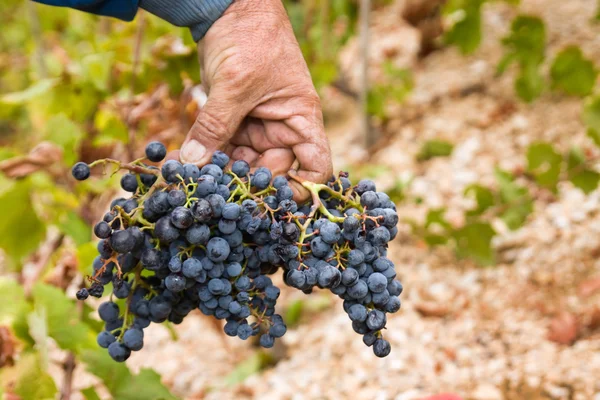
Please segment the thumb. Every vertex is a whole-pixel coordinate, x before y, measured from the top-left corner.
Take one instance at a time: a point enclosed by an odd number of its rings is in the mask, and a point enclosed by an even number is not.
[[[183,163],[189,163],[202,165],[209,162],[213,153],[217,150],[223,150],[231,138],[237,130],[248,111],[243,109],[243,105],[235,101],[229,96],[221,94],[222,92],[213,87],[206,103],[200,111],[194,124],[190,130],[185,140],[180,153],[180,158]]]

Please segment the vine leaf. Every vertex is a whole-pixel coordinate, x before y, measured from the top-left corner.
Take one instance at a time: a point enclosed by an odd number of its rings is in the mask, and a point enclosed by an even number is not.
[[[17,395],[22,400],[54,400],[57,393],[57,388],[51,376],[44,370],[38,354],[34,353],[23,353],[14,367],[7,371],[7,376],[3,376],[4,379],[9,381],[12,387],[12,392]]]
[[[88,371],[101,379],[113,398],[121,400],[177,400],[161,382],[160,377],[155,371],[143,367],[137,375],[133,375],[125,364],[117,363],[112,360],[105,350],[101,349],[83,351],[82,358],[87,366]]]
[[[494,254],[491,242],[496,233],[489,223],[481,222],[474,222],[467,224],[453,233],[453,236],[456,242],[456,249],[458,257],[467,258],[471,258],[483,265],[489,265],[494,263]]]
[[[466,187],[464,193],[465,196],[472,196],[475,200],[477,204],[477,207],[473,209],[467,211],[467,216],[471,217],[478,216],[482,214],[496,203],[495,195],[490,189],[485,187],[478,184],[473,184]]]
[[[569,180],[571,181],[573,185],[581,189],[584,193],[588,194],[597,188],[600,180],[600,174],[597,172],[585,166],[585,157],[579,148],[572,148],[567,159],[567,171]]]
[[[17,262],[36,248],[45,235],[45,226],[33,208],[30,190],[31,186],[27,180],[14,183],[10,188],[0,195],[0,209],[6,210],[2,218],[0,218],[0,246],[11,259],[13,262]]]
[[[520,70],[515,82],[515,89],[519,97],[526,102],[531,102],[541,94],[543,90],[544,80],[539,70],[545,56],[546,37],[545,26],[542,20],[538,17],[523,15],[519,15],[512,21],[510,33],[501,41],[507,50],[506,54],[500,62],[497,69],[498,74],[504,73],[508,66],[514,62],[518,63]]]
[[[454,22],[451,27],[447,32],[444,39],[446,43],[456,45],[463,54],[469,54],[475,51],[480,45],[482,36],[481,29],[481,9],[485,0],[453,0],[448,3],[444,10],[445,14],[449,15],[449,19]]]
[[[32,294],[36,309],[45,308],[47,317],[48,329],[48,335],[54,339],[61,348],[77,352],[96,347],[96,343],[94,331],[79,319],[77,309],[74,301],[70,299],[59,289],[55,287],[41,283],[37,283],[32,290]]]
[[[424,161],[429,160],[436,157],[443,157],[451,155],[454,147],[452,143],[446,141],[440,140],[429,140],[422,145],[420,150],[416,157],[418,161]]]
[[[585,58],[580,48],[576,46],[569,46],[560,52],[556,57],[550,69],[550,75],[552,82],[552,88],[560,90],[570,95],[579,96],[584,96],[589,95],[592,91],[597,78],[598,72],[592,61]]]
[[[533,174],[538,184],[553,190],[556,190],[556,186],[559,180],[562,164],[562,157],[554,148],[550,143],[539,142],[531,145],[527,151],[527,159],[528,163],[527,170],[529,173]]]
[[[583,119],[588,128],[587,134],[594,142],[598,146],[600,146],[600,95],[595,95],[586,99],[584,106],[583,115]]]
[[[500,203],[503,208],[499,215],[510,230],[515,230],[521,227],[529,215],[533,210],[533,201],[527,188],[521,186],[516,183],[513,176],[508,172],[497,169],[495,175],[500,188]]]

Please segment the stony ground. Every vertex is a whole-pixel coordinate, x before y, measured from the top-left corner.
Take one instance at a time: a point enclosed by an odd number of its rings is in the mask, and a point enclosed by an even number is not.
[[[429,250],[404,227],[390,250],[404,286],[403,310],[389,319],[386,335],[394,348],[389,358],[378,360],[351,328],[338,300],[320,293],[323,311],[313,313],[283,338],[284,347],[276,350],[279,363],[238,383],[229,374],[255,352],[250,344],[221,336],[210,321],[199,315],[190,316],[177,330],[180,340],[174,342],[164,328],[154,327],[147,333],[147,347],[128,362],[133,367],[147,366],[156,369],[176,394],[189,399],[417,399],[446,391],[474,400],[517,399],[600,399],[600,268],[597,259],[600,252],[600,192],[587,196],[566,182],[555,196],[531,187],[535,197],[535,211],[523,229],[510,233],[495,221],[494,226],[502,233],[496,242],[499,263],[491,268],[481,268],[469,262],[457,260],[451,249]],[[483,46],[472,56],[464,57],[451,48],[437,51],[421,61],[417,59],[419,33],[413,28],[398,22],[401,2],[373,16],[372,62],[375,75],[383,53],[393,52],[397,65],[409,67],[415,72],[415,89],[406,103],[389,110],[394,117],[385,130],[386,137],[368,162],[388,167],[392,172],[378,178],[383,187],[395,177],[414,176],[409,195],[424,198],[424,204],[402,203],[401,214],[419,219],[432,207],[446,206],[450,222],[460,224],[463,210],[471,205],[461,196],[466,185],[473,182],[493,185],[494,166],[515,170],[525,167],[525,148],[534,140],[549,140],[565,150],[574,144],[592,148],[580,121],[581,101],[548,94],[529,106],[514,99],[511,73],[501,78],[494,78],[495,66],[502,55],[499,39],[506,31],[516,10],[500,3],[485,7]],[[589,23],[597,5],[592,0],[523,0],[519,10],[542,16],[547,23],[550,56],[567,44],[578,43],[589,58],[600,61],[600,26]],[[338,93],[326,92],[327,111],[338,119],[329,128],[337,169],[366,160],[358,132],[360,126],[351,103]],[[457,145],[452,156],[418,164],[414,158],[422,143],[432,138],[449,140]],[[341,58],[353,80],[352,60],[357,51],[351,42]],[[304,296],[286,289],[281,302],[283,307]]]

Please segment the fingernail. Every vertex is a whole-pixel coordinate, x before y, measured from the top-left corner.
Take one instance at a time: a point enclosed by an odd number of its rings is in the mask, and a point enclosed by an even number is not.
[[[206,152],[206,147],[196,140],[192,139],[183,146],[180,157],[182,162],[186,163],[190,163],[194,164],[200,162],[204,156]]]

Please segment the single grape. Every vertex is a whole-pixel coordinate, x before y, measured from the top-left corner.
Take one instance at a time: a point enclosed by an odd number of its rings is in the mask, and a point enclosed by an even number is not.
[[[112,359],[118,362],[123,362],[127,360],[131,354],[131,350],[121,343],[115,341],[108,346],[108,351]]]
[[[90,168],[87,164],[82,162],[77,162],[72,168],[72,176],[77,180],[82,181],[88,179],[90,175]]]
[[[161,143],[157,141],[154,141],[149,143],[146,147],[145,152],[146,156],[150,161],[155,162],[159,162],[163,160],[166,156],[167,150],[165,146]]]

